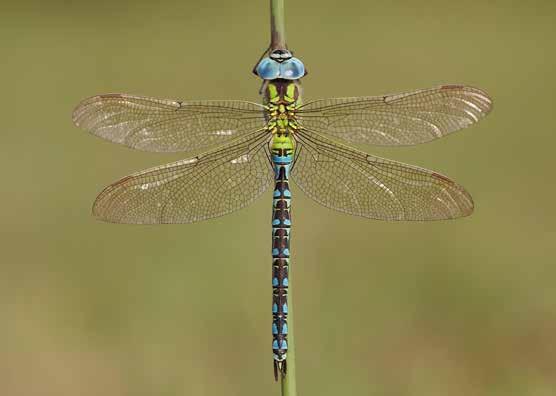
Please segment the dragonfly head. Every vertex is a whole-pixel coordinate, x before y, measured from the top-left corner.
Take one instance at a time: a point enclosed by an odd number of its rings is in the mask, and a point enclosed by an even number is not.
[[[296,80],[302,78],[306,73],[306,71],[303,63],[300,59],[293,57],[293,54],[289,50],[283,49],[275,49],[270,52],[268,56],[263,57],[255,68],[255,74],[264,80],[273,80],[277,79]]]

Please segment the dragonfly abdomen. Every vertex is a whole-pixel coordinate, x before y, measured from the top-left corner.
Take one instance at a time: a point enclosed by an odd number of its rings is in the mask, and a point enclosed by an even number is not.
[[[288,346],[288,326],[287,322],[288,312],[288,288],[289,284],[288,275],[290,253],[291,211],[291,193],[288,182],[290,169],[293,159],[293,154],[282,149],[276,149],[271,156],[275,173],[275,188],[273,194],[272,241],[272,255],[273,259],[272,270],[272,285],[273,289],[272,306],[272,346],[274,362],[274,375],[278,380],[278,372],[285,376],[287,369],[286,361]]]

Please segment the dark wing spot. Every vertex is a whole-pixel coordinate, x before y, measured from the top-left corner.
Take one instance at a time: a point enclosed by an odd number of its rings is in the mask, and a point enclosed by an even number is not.
[[[98,96],[103,99],[117,98],[121,98],[124,96],[121,94],[113,93],[115,94],[103,94]]]
[[[434,178],[436,178],[446,182],[450,184],[455,184],[455,182],[447,177],[441,174],[434,172],[430,175]]]
[[[459,85],[453,84],[451,85],[445,85],[441,86],[441,89],[449,90],[452,89],[461,89],[466,87],[463,85]]]

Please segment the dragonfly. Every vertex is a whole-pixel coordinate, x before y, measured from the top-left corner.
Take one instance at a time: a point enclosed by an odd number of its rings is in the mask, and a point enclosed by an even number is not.
[[[253,71],[262,81],[261,104],[238,100],[169,100],[123,94],[104,94],[85,99],[74,109],[73,120],[76,125],[97,136],[139,150],[159,152],[188,152],[186,159],[134,173],[106,187],[98,196],[93,206],[93,215],[106,222],[145,224],[191,223],[224,215],[246,207],[273,185],[272,228],[272,343],[274,375],[276,380],[287,373],[288,330],[288,271],[290,263],[290,250],[292,194],[289,184],[291,180],[306,194],[321,205],[348,214],[373,219],[393,221],[420,221],[458,218],[472,214],[474,204],[470,194],[460,185],[440,173],[375,156],[353,148],[348,144],[364,144],[382,146],[403,146],[429,142],[476,123],[490,112],[492,103],[487,93],[477,88],[461,85],[447,85],[390,95],[325,99],[302,102],[301,79],[307,74],[304,64],[286,48],[271,48],[263,54]]]

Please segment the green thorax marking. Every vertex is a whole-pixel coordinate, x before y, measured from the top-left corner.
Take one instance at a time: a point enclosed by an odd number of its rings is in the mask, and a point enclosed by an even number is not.
[[[273,136],[271,143],[271,152],[275,155],[292,155],[295,146],[294,135],[299,126],[296,117],[296,111],[301,103],[300,87],[297,82],[285,80],[275,80],[266,84],[266,88],[264,92],[264,103],[267,108],[268,113],[267,120],[267,129]]]

